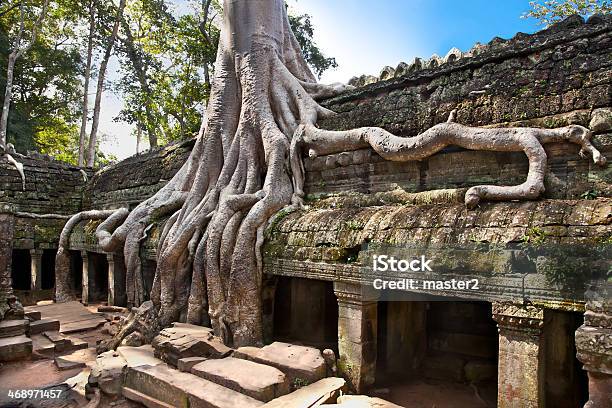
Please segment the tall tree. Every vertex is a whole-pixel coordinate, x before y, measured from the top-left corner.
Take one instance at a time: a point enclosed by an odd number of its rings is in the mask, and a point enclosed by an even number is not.
[[[529,2],[531,10],[522,16],[524,18],[535,18],[543,25],[548,26],[569,16],[576,14],[587,17],[597,13],[608,13],[612,12],[612,0],[540,0]]]
[[[26,32],[26,7],[25,0],[21,0],[19,4],[20,13],[19,26],[16,36],[13,42],[12,49],[8,57],[7,76],[5,86],[5,90],[2,109],[0,116],[0,147],[6,149],[6,144],[8,120],[9,111],[12,99],[14,71],[16,61],[29,50],[36,41],[38,34],[47,11],[49,0],[44,0],[41,7],[40,13],[31,30],[31,37],[29,42],[23,43]]]
[[[96,16],[97,0],[90,0],[89,9],[89,31],[87,39],[87,54],[83,88],[82,116],[79,137],[78,166],[85,166],[85,150],[87,142],[86,128],[87,126],[89,93],[89,83],[91,75],[92,64],[94,43],[94,39],[96,28]]]
[[[126,3],[126,0],[120,0],[117,10],[111,33],[108,39],[103,57],[101,61],[98,76],[93,114],[91,131],[88,143],[87,156],[87,167],[94,167],[97,142],[97,134],[98,130],[102,96],[107,68],[118,33]]]
[[[524,151],[529,159],[528,180],[517,186],[475,186],[466,191],[465,204],[472,209],[482,200],[534,199],[543,192],[547,156],[541,144],[563,140],[578,144],[600,165],[606,160],[590,142],[591,131],[577,125],[551,130],[523,128],[471,128],[454,123],[454,112],[448,120],[414,137],[397,137],[380,128],[370,127],[335,132],[317,128],[317,120],[335,114],[317,103],[316,99],[335,95],[348,88],[345,84],[324,85],[317,83],[290,28],[284,0],[225,0],[224,17],[206,122],[186,163],[161,190],[130,212],[124,208],[112,212],[87,212],[76,215],[62,234],[62,242],[67,242],[70,226],[84,218],[107,218],[96,231],[100,246],[109,253],[123,248],[128,271],[128,300],[137,305],[144,298],[139,278],[141,238],[148,225],[164,216],[169,216],[160,233],[156,274],[150,296],[152,303],[143,325],[134,320],[128,322],[109,346],[117,346],[123,336],[140,329],[149,340],[158,329],[180,319],[197,325],[205,321],[207,311],[214,330],[226,343],[236,346],[261,344],[263,340],[261,285],[263,266],[261,252],[264,230],[270,217],[284,207],[301,205],[304,194],[303,154],[308,153],[311,157],[371,147],[385,159],[399,161],[424,159],[448,145],[492,151]],[[69,260],[64,243],[60,243],[57,261],[57,299],[70,297],[67,283]]]

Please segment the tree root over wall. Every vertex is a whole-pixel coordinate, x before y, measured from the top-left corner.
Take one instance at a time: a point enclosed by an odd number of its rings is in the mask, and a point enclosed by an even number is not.
[[[454,123],[453,117],[417,136],[405,138],[395,136],[379,128],[362,128],[346,131],[326,131],[315,126],[319,118],[335,114],[317,103],[316,99],[332,96],[348,88],[344,85],[319,85],[307,66],[297,42],[289,27],[284,0],[225,0],[224,19],[207,117],[188,160],[168,184],[129,213],[124,209],[100,214],[109,217],[96,231],[101,246],[107,253],[123,249],[128,271],[128,305],[137,306],[143,301],[139,252],[141,240],[148,226],[161,217],[169,216],[160,235],[156,273],[150,297],[152,304],[146,315],[153,314],[159,328],[178,320],[200,325],[209,318],[215,332],[230,346],[261,345],[263,337],[261,287],[263,266],[260,251],[265,226],[272,215],[287,205],[300,206],[303,198],[304,170],[302,159],[303,151],[313,156],[371,147],[385,159],[400,161],[424,159],[448,145],[491,151],[524,151],[529,160],[529,173],[525,182],[517,186],[473,186],[465,194],[465,204],[471,208],[483,200],[535,199],[543,193],[546,156],[542,144],[557,141],[576,143],[600,165],[606,161],[590,143],[591,131],[578,125],[551,130],[524,128],[492,129],[473,128]],[[110,347],[117,346],[125,334],[139,325],[128,323]],[[65,266],[58,261],[58,272]],[[138,319],[138,313],[133,313],[132,319]]]

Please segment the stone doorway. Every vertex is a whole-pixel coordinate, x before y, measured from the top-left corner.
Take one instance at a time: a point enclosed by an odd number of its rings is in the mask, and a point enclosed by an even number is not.
[[[11,271],[12,287],[14,290],[29,291],[31,288],[31,264],[30,251],[23,249],[13,249],[11,263]]]
[[[376,381],[371,393],[401,405],[410,403],[414,407],[448,406],[469,408],[495,406],[497,391],[497,358],[498,340],[496,323],[491,316],[491,304],[483,302],[467,302],[433,298],[429,301],[412,301],[378,302],[377,362]]]
[[[274,311],[273,340],[282,341],[316,347],[320,349],[329,348],[338,353],[338,307],[332,282],[299,278],[283,277],[278,277],[274,299]]]
[[[545,394],[545,407],[564,408],[582,407],[588,401],[588,380],[586,372],[582,369],[582,365],[576,357],[575,332],[578,327],[584,323],[583,313],[546,309],[544,313],[544,326],[543,330],[545,362],[545,382],[544,386]]]
[[[53,289],[55,285],[55,259],[57,251],[56,249],[45,249],[42,254],[41,269],[41,286],[43,290]]]
[[[71,286],[73,290],[75,295],[80,299],[82,292],[83,270],[83,259],[80,251],[70,250],[70,260],[71,282]]]
[[[108,300],[108,263],[106,254],[94,253],[89,253],[89,297],[88,302],[94,302],[99,301],[104,302]]]

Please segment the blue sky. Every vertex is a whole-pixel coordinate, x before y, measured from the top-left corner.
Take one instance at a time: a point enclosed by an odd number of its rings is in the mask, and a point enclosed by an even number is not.
[[[434,52],[443,57],[453,46],[467,52],[476,42],[486,43],[494,37],[511,38],[518,32],[532,33],[540,29],[535,20],[519,18],[529,7],[529,0],[377,0],[373,1],[359,0],[287,0],[291,11],[301,14],[308,13],[315,28],[315,41],[328,56],[335,57],[339,65],[337,69],[326,72],[322,78],[321,82],[346,82],[353,76],[364,74],[378,75],[381,69],[387,65],[394,67],[401,61],[409,62],[415,57],[429,58]],[[111,121],[121,109],[122,101],[110,92],[106,92],[102,109],[100,128],[106,139],[102,144],[102,149],[122,159],[135,153],[135,139],[131,134],[132,129],[129,125]],[[116,61],[109,66],[109,78],[119,68]],[[186,7],[186,0],[173,0],[179,9]]]

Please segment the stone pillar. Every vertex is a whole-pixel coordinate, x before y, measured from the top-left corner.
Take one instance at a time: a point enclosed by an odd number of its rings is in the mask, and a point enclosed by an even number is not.
[[[108,270],[108,305],[117,306],[124,306],[126,301],[125,284],[126,270],[123,253],[119,252],[117,253],[111,253],[107,254]]]
[[[589,399],[583,408],[612,408],[612,300],[609,295],[610,289],[604,288],[604,296],[597,299],[589,300],[586,305],[586,311],[584,315],[584,324],[576,330],[576,340],[577,358],[584,364],[583,368],[587,371],[589,382]]]
[[[375,380],[377,353],[377,301],[363,301],[360,285],[335,282],[334,289],[338,302],[339,311],[338,318],[338,339],[339,361],[338,368],[340,372],[347,380],[352,388],[359,394],[366,387],[373,384]]]
[[[84,305],[88,305],[89,299],[89,267],[90,265],[88,253],[87,251],[81,251],[82,263],[83,264],[82,271],[82,297],[81,301]]]
[[[493,303],[493,317],[498,324],[499,339],[498,374],[498,408],[533,408],[544,407],[545,392],[544,387],[545,382],[544,371],[545,367],[544,340],[542,334],[544,323],[544,309],[539,307],[504,303]]]
[[[43,249],[30,249],[31,267],[31,290],[42,290],[42,261]]]
[[[12,250],[12,244],[14,229],[14,216],[0,212],[0,320],[2,320],[5,314],[10,309],[9,300],[13,297],[11,274]]]

